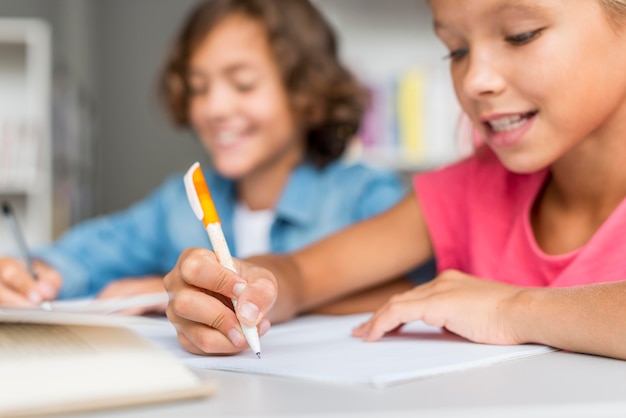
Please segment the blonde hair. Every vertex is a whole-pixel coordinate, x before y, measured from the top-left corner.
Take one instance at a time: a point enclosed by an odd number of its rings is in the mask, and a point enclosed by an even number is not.
[[[611,23],[615,29],[621,29],[626,18],[626,0],[600,0],[601,5],[605,11]]]

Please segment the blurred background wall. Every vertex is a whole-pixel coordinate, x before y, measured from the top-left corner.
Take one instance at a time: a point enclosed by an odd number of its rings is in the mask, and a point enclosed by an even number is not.
[[[61,216],[56,228],[56,236],[66,227],[84,218],[124,208],[147,194],[173,172],[186,169],[194,160],[206,161],[203,151],[191,134],[173,128],[156,100],[156,79],[169,43],[184,17],[197,0],[0,0],[0,17],[34,17],[48,21],[51,28],[53,76],[52,93],[55,167],[57,206],[68,208],[61,193],[73,193],[71,214]],[[429,13],[425,2],[418,0],[314,0],[335,26],[341,36],[342,54],[358,73],[366,77],[379,77],[418,60],[440,60],[443,51],[433,37]]]

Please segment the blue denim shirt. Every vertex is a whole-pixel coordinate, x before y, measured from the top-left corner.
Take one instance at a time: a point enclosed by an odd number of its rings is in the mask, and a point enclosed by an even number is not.
[[[56,268],[63,276],[63,285],[58,298],[78,297],[95,294],[109,282],[118,278],[168,273],[174,266],[180,254],[186,247],[212,247],[201,222],[194,216],[187,199],[181,173],[169,178],[148,197],[125,210],[77,224],[52,245],[34,250],[34,256]],[[298,249],[344,227],[388,209],[405,195],[406,189],[400,178],[393,173],[367,167],[363,165],[335,162],[322,169],[304,163],[294,170],[275,209],[276,217],[270,231],[271,252],[282,253]],[[234,256],[236,246],[233,228],[233,219],[236,200],[234,183],[210,170],[205,170],[205,176],[222,223],[223,230]]]

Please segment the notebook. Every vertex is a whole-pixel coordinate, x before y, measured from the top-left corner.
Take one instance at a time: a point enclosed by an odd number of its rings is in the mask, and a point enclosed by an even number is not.
[[[129,319],[122,316],[0,307],[0,417],[37,416],[178,400],[210,396],[216,389],[215,381],[203,381],[172,355],[138,334],[128,327]]]
[[[407,324],[396,334],[387,336],[377,342],[365,342],[350,335],[352,329],[369,318],[369,313],[356,315],[336,316],[313,315],[300,317],[286,323],[274,325],[261,340],[262,355],[260,360],[249,349],[233,356],[199,356],[185,352],[177,342],[175,329],[167,321],[139,324],[135,329],[177,357],[186,364],[193,367],[272,375],[312,380],[329,383],[365,385],[380,388],[413,380],[489,365],[500,362],[554,351],[554,348],[540,345],[490,345],[473,343],[436,327],[429,326],[420,321]]]

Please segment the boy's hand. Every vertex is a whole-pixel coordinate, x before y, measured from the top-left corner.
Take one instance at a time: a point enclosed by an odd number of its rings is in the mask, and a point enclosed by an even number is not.
[[[35,262],[34,269],[37,276],[37,281],[30,275],[22,260],[11,258],[0,258],[0,304],[19,306],[30,306],[39,304],[44,301],[53,300],[57,295],[62,283],[61,275],[54,269],[46,264],[39,262]]]
[[[170,301],[166,310],[166,314],[177,330],[179,341],[184,349],[195,354],[230,354],[239,352],[248,346],[238,321],[248,326],[258,326],[260,336],[265,334],[271,325],[265,316],[276,300],[277,286],[275,277],[268,270],[234,259],[239,275],[221,266],[213,252],[205,249],[187,249],[181,254],[175,267],[164,279],[165,287],[170,294]],[[231,298],[237,299],[237,310],[234,314]]]

